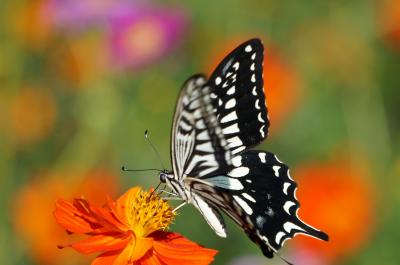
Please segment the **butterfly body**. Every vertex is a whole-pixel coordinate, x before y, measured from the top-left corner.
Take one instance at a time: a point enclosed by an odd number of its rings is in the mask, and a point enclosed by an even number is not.
[[[252,241],[259,245],[265,256],[272,257],[286,240],[299,233],[325,240],[329,239],[325,233],[310,226],[300,220],[297,215],[299,204],[295,195],[297,185],[290,176],[288,167],[271,152],[251,150],[268,136],[269,120],[265,97],[262,73],[263,61],[263,47],[260,40],[252,39],[242,44],[229,54],[217,67],[208,80],[202,75],[194,75],[186,81],[178,98],[172,127],[171,148],[172,172],[161,172],[160,180],[167,183],[175,194],[198,209],[212,229],[221,237],[227,237],[224,221],[220,212],[223,212],[242,228]]]

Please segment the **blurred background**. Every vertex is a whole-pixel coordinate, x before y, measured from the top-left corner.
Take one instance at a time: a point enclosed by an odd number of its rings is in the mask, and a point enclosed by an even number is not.
[[[332,241],[325,243],[299,236],[287,243],[280,253],[296,265],[349,264],[399,264],[400,214],[400,139],[399,135],[400,73],[400,2],[396,0],[380,1],[270,1],[136,0],[7,0],[1,1],[0,48],[0,264],[18,265],[89,264],[91,259],[69,249],[59,250],[55,245],[73,241],[55,222],[52,213],[56,199],[84,196],[95,202],[104,203],[107,194],[115,198],[132,186],[152,187],[158,183],[158,175],[151,172],[120,172],[122,164],[132,168],[161,167],[144,136],[147,128],[165,164],[170,165],[170,132],[174,107],[181,85],[190,75],[200,72],[209,74],[224,55],[248,38],[260,37],[265,45],[265,85],[271,121],[270,138],[258,147],[275,153],[291,167],[292,175],[300,185],[297,193],[302,205],[299,214],[302,219],[328,233]],[[183,207],[172,229],[201,244],[219,250],[214,264],[243,265],[284,264],[277,258],[271,260],[264,258],[258,248],[234,225],[228,221],[229,239],[218,238],[193,207]]]

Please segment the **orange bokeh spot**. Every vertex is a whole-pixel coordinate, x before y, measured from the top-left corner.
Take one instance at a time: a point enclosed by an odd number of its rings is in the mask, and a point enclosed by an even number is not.
[[[56,173],[42,174],[24,187],[16,194],[16,198],[12,206],[13,212],[13,221],[16,232],[25,242],[28,247],[27,251],[38,264],[54,265],[73,264],[89,264],[88,260],[78,255],[71,251],[60,251],[56,246],[62,242],[67,242],[70,236],[57,224],[54,218],[53,213],[55,206],[55,201],[60,198],[70,198],[83,196],[89,199],[94,203],[100,205],[105,202],[106,195],[114,196],[117,192],[116,176],[110,172],[98,170],[84,175],[77,175],[61,173]]]
[[[25,144],[26,143],[33,143],[44,138],[46,136],[52,131],[56,117],[56,105],[53,96],[44,89],[29,87],[30,88],[25,88],[11,100],[10,107],[10,132],[15,138],[17,142]]]
[[[382,1],[383,4],[381,4],[378,17],[379,21],[378,22],[380,25],[382,33],[385,39],[390,45],[399,50],[400,50],[400,2],[397,0],[388,0],[386,1]]]
[[[330,237],[329,242],[323,242],[307,237],[298,237],[294,242],[299,246],[319,253],[323,255],[328,259],[340,258],[360,249],[369,239],[374,223],[374,218],[375,197],[368,179],[366,168],[351,166],[347,161],[340,159],[332,161],[321,164],[313,164],[299,168],[295,171],[299,186],[297,196],[302,206],[299,211],[299,215],[302,219],[316,227],[326,232]]]
[[[12,28],[17,38],[29,47],[34,48],[41,48],[47,42],[51,35],[52,29],[51,12],[49,2],[45,0],[29,0],[24,2],[13,8],[11,12],[9,12],[11,19]]]
[[[70,82],[68,89],[80,89],[88,87],[87,85],[102,78],[106,77],[109,69],[108,64],[108,56],[104,36],[100,34],[95,33],[87,35],[69,39],[66,45],[60,47],[55,52],[51,54],[49,62],[49,70],[54,71],[56,76],[63,80]]]
[[[281,124],[289,117],[301,99],[301,88],[299,79],[293,67],[286,63],[284,60],[275,49],[264,43],[264,64],[263,69],[264,87],[271,126],[270,131],[274,131],[278,129]],[[208,60],[213,63],[207,67],[209,76],[212,72],[222,60],[226,56],[234,49],[249,38],[244,38],[240,39],[236,38],[224,45],[222,49],[212,57],[214,59]]]
[[[265,92],[269,115],[271,122],[271,131],[275,131],[274,127],[278,128],[281,122],[282,122],[293,112],[299,101],[301,96],[301,89],[298,77],[294,69],[284,62],[284,61],[275,50],[267,46],[264,53],[264,86]]]

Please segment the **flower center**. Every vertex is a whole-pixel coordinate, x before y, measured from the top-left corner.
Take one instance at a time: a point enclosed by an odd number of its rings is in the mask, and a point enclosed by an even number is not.
[[[137,236],[145,237],[155,231],[167,228],[172,221],[175,214],[172,210],[167,202],[161,199],[153,192],[139,191],[136,196],[135,200],[131,205],[131,213],[130,228],[135,234]]]

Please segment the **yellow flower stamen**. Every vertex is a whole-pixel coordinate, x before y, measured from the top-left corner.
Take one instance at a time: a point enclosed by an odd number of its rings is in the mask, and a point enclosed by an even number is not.
[[[175,215],[169,205],[166,201],[161,199],[153,192],[139,191],[137,194],[135,199],[130,206],[131,207],[130,224],[130,229],[134,232],[136,236],[145,237],[155,231],[162,229],[166,229],[172,221]]]

